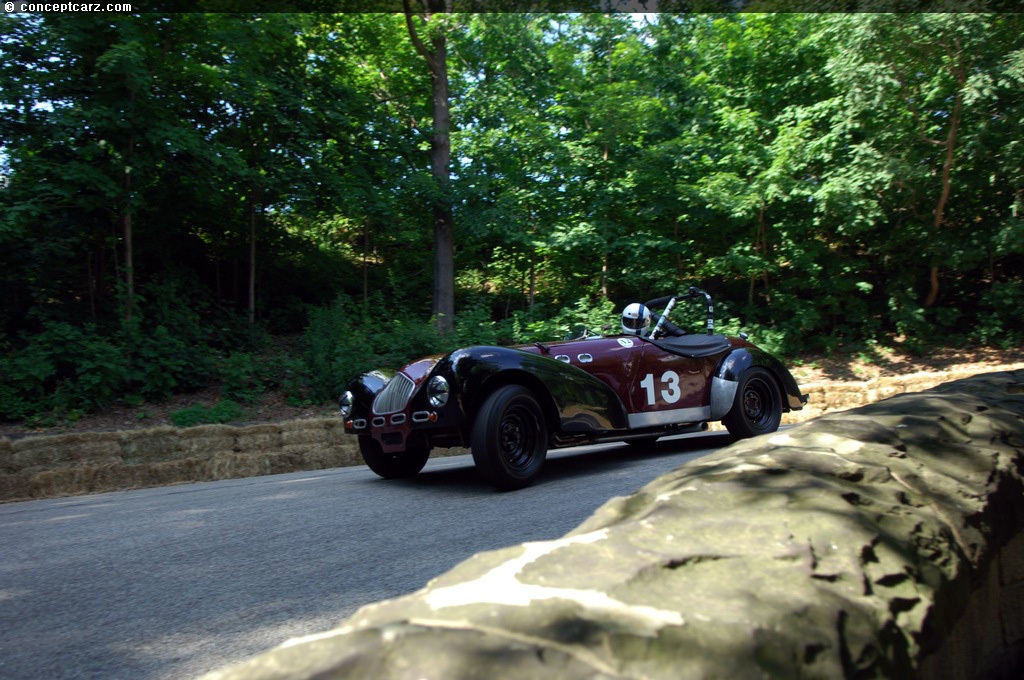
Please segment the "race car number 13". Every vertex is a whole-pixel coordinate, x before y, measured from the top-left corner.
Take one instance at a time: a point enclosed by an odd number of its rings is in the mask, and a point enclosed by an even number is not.
[[[661,375],[659,382],[662,387],[660,391],[660,395],[664,401],[671,404],[676,402],[681,398],[682,394],[679,384],[679,375],[673,371],[667,371]],[[647,374],[639,384],[646,392],[648,406],[656,403],[657,390],[655,378],[653,374]]]

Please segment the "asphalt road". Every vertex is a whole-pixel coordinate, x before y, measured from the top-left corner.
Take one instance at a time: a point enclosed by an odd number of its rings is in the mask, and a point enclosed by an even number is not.
[[[526,489],[502,494],[478,481],[469,456],[432,459],[421,474],[410,480],[384,482],[364,467],[347,468],[0,505],[0,676],[3,680],[84,678],[137,679],[191,678],[268,649],[290,638],[332,628],[363,604],[409,593],[476,552],[565,535],[611,496],[628,494],[665,472],[729,443],[728,435],[707,433],[660,442],[639,453],[620,443],[551,452],[540,482]]]

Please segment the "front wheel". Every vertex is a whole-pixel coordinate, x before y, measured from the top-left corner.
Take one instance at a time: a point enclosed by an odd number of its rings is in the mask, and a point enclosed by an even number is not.
[[[779,389],[774,377],[768,370],[760,367],[751,367],[746,370],[741,377],[732,408],[722,421],[730,433],[737,439],[752,437],[777,431],[781,422],[782,401]]]
[[[519,385],[508,385],[498,389],[488,397],[478,413],[471,432],[470,443],[474,462],[481,476],[488,482],[500,489],[511,490],[527,487],[537,477],[545,460],[547,449],[547,427],[539,404],[531,391]]]
[[[405,451],[397,453],[384,453],[379,442],[368,435],[360,435],[358,439],[360,452],[364,460],[370,469],[379,476],[385,479],[397,479],[411,477],[420,472],[425,465],[429,456],[430,448],[423,446],[409,446]]]

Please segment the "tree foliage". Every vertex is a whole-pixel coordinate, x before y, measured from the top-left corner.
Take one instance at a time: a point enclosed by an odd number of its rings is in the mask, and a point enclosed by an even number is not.
[[[628,302],[697,283],[714,293],[725,324],[753,329],[783,349],[833,349],[846,342],[1020,343],[1024,274],[1024,21],[1020,14],[535,14],[529,13],[449,14],[446,3],[429,1],[392,14],[8,14],[0,17],[0,324],[4,329],[0,418],[20,418],[47,409],[91,408],[130,393],[152,398],[233,376],[267,335],[306,333],[303,354],[251,384],[290,384],[301,398],[324,398],[361,365],[358,336],[385,328],[398,352],[378,352],[372,360],[399,361],[399,354],[469,341],[474,330],[489,342],[523,341],[563,326],[569,313],[597,322]],[[435,273],[448,261],[454,268],[454,289]],[[439,110],[440,78],[446,80],[448,111]],[[443,336],[425,329],[441,313]]]

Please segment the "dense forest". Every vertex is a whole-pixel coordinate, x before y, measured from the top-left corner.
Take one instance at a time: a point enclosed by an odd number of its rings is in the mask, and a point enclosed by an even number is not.
[[[522,342],[563,336],[570,325],[614,323],[622,306],[697,284],[713,293],[722,329],[748,331],[758,343],[779,352],[840,352],[877,343],[921,352],[941,344],[1015,345],[1024,334],[1024,14],[567,14],[423,12],[438,2],[407,2],[405,14],[4,14],[0,24],[0,420],[64,420],[117,400],[140,403],[218,383],[231,400],[253,399],[270,386],[284,389],[295,402],[330,400],[355,373],[460,344]]]

